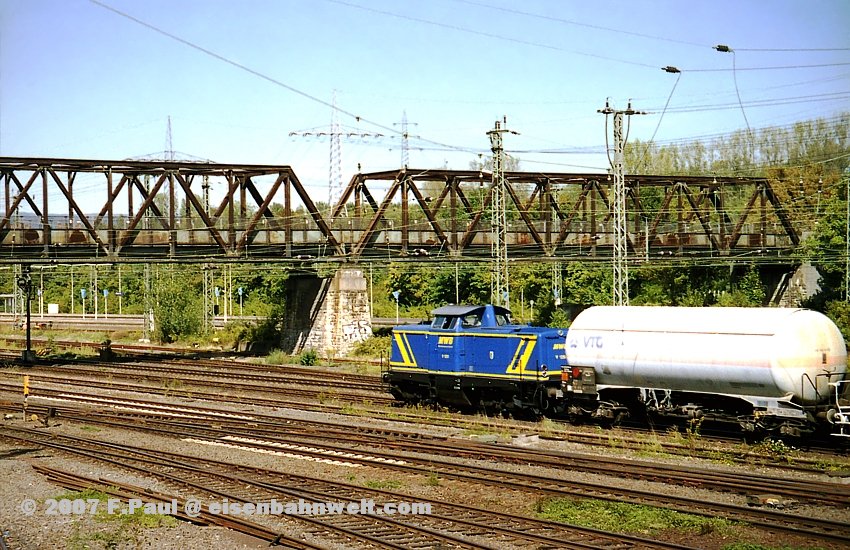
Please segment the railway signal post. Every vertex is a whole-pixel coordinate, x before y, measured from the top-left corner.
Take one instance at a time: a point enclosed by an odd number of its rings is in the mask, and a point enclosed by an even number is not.
[[[22,361],[26,364],[31,364],[35,362],[35,355],[32,350],[31,343],[31,304],[33,285],[29,265],[22,265],[22,274],[18,276],[16,281],[17,285],[23,293],[26,306],[26,345],[25,349],[22,353]]]

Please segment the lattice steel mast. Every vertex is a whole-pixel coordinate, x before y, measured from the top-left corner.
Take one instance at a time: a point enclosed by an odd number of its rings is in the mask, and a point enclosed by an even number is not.
[[[394,125],[400,125],[401,129],[401,166],[406,169],[409,165],[409,141],[410,137],[419,137],[417,136],[411,136],[409,132],[409,125],[416,125],[416,123],[409,123],[407,117],[406,111],[403,111],[402,119],[400,123],[394,123]]]
[[[494,129],[487,133],[491,142],[491,149],[493,154],[491,216],[492,237],[491,242],[491,252],[493,261],[491,291],[493,303],[509,309],[509,297],[508,262],[506,232],[507,228],[505,179],[503,170],[504,154],[502,134],[509,132],[517,135],[517,132],[502,128],[502,123],[506,123],[506,118],[501,122],[496,120]]]
[[[642,112],[633,110],[630,101],[626,110],[614,110],[606,101],[606,107],[597,111],[606,115],[613,114],[613,159],[610,159],[614,177],[613,209],[614,227],[613,260],[613,281],[612,290],[613,305],[629,306],[628,265],[627,261],[628,245],[628,232],[626,210],[626,196],[624,170],[624,150],[627,138],[623,131],[623,115],[646,114]]]
[[[330,137],[329,179],[328,198],[328,206],[334,205],[334,199],[336,194],[341,191],[343,184],[342,179],[340,134],[341,132],[336,101],[336,92],[334,89],[332,100],[332,113]]]

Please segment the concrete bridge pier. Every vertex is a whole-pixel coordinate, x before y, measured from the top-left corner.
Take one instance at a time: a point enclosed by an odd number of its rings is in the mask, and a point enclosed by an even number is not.
[[[322,357],[343,356],[350,352],[358,342],[365,340],[372,335],[371,311],[366,278],[361,269],[339,269],[332,278],[325,278],[314,275],[291,276],[287,285],[282,349],[293,354],[298,354],[306,350],[314,350]]]
[[[774,289],[769,305],[775,305],[781,307],[800,307],[802,302],[816,294],[821,290],[819,282],[820,275],[816,268],[809,262],[805,262],[791,270],[785,270]]]

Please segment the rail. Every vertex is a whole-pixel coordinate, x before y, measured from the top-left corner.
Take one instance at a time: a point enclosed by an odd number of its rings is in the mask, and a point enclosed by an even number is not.
[[[64,313],[54,314],[44,314],[34,313],[31,320],[33,329],[38,330],[112,331],[120,330],[131,331],[140,331],[144,329],[144,314],[128,314],[100,313],[96,315],[90,313],[86,315]],[[254,323],[266,317],[248,315],[238,316],[227,316],[219,315],[212,318],[212,326],[217,329],[223,328],[229,323]],[[395,318],[373,317],[371,320],[373,329],[387,329],[400,324],[408,324],[420,322],[418,318]],[[0,313],[0,326],[15,327],[19,329],[25,328],[23,316],[13,313]]]

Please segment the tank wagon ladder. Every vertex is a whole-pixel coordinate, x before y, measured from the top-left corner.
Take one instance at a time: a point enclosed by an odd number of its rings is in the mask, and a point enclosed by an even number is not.
[[[850,380],[843,380],[835,382],[830,382],[829,385],[833,387],[835,392],[835,401],[834,408],[827,413],[827,418],[829,422],[835,426],[835,430],[831,435],[850,439],[850,397],[843,397],[850,385]]]

